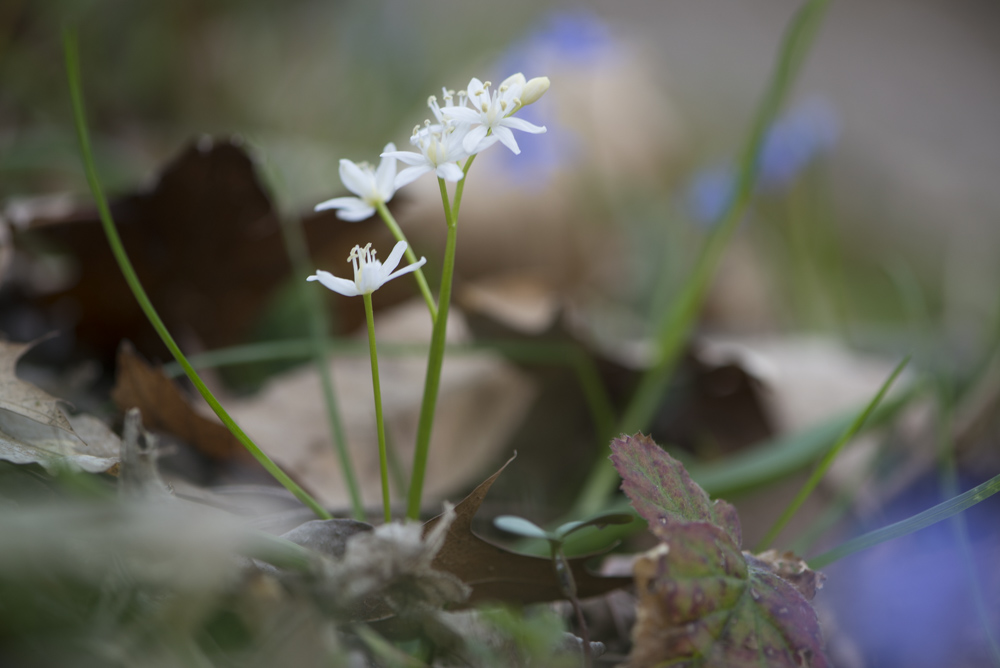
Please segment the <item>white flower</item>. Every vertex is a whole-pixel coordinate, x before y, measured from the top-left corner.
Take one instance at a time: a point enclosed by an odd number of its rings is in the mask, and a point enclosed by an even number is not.
[[[341,159],[339,173],[344,186],[358,197],[339,197],[318,204],[314,210],[339,209],[336,217],[353,222],[364,220],[375,214],[377,204],[390,202],[395,192],[396,159],[385,154],[396,150],[395,145],[390,142],[384,147],[381,161],[377,169],[366,163],[357,164],[347,159]]]
[[[315,275],[308,277],[308,281],[318,280],[326,287],[344,296],[356,296],[372,293],[388,281],[419,269],[426,261],[426,257],[397,271],[393,272],[406,250],[408,244],[404,241],[398,241],[384,264],[375,258],[376,252],[368,243],[364,248],[355,245],[347,260],[352,263],[354,270],[354,281],[334,276],[329,272],[318,270]]]
[[[547,128],[510,116],[523,105],[521,97],[526,82],[523,74],[518,73],[509,77],[491,94],[489,90],[490,82],[483,83],[477,78],[472,79],[468,87],[468,99],[473,108],[459,107],[442,109],[442,114],[458,122],[480,124],[465,135],[462,147],[471,154],[480,152],[493,142],[489,141],[494,137],[514,153],[519,155],[520,151],[511,129],[532,133],[545,133]],[[533,102],[539,95],[533,85],[531,93],[534,97]]]
[[[402,170],[396,175],[394,185],[397,190],[430,171],[434,171],[438,177],[448,181],[457,182],[463,178],[464,172],[457,162],[468,158],[470,154],[463,147],[464,130],[469,126],[447,122],[432,125],[428,120],[424,128],[415,127],[410,141],[420,150],[420,153],[408,151],[387,151],[381,156],[396,158],[410,166]],[[460,107],[445,108],[442,113]]]

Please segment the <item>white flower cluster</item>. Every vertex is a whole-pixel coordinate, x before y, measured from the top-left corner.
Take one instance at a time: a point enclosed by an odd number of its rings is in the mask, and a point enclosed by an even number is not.
[[[466,90],[458,91],[443,89],[443,107],[434,95],[427,100],[434,119],[414,128],[410,141],[417,151],[398,151],[391,142],[385,146],[377,169],[366,163],[357,164],[344,158],[340,162],[340,174],[344,186],[357,197],[338,197],[317,205],[316,210],[337,209],[338,218],[350,221],[364,220],[374,214],[378,205],[390,201],[395,191],[431,171],[446,181],[457,182],[465,176],[461,162],[499,142],[516,154],[521,153],[512,130],[534,133],[545,133],[546,129],[513,116],[518,110],[538,100],[549,87],[548,77],[538,77],[527,81],[522,73],[518,73],[507,78],[494,90],[491,83],[472,78]],[[409,166],[396,174],[396,159]]]

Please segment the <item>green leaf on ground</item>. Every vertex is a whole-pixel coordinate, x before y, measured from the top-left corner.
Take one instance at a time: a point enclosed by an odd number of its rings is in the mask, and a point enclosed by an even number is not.
[[[706,522],[721,527],[737,547],[741,546],[741,526],[735,507],[723,500],[711,501],[706,492],[690,478],[683,465],[668,454],[650,438],[641,434],[611,440],[611,459],[623,480],[622,488],[639,514],[649,523],[650,531],[662,539],[674,525],[695,522]]]
[[[785,667],[821,668],[829,665],[822,650],[822,637],[816,613],[809,603],[822,579],[793,554],[769,551],[756,556],[740,551],[740,524],[735,509],[725,501],[713,501],[688,475],[683,466],[648,437],[638,435],[612,440],[612,460],[623,479],[623,489],[661,544],[637,559],[634,570],[639,601],[637,623],[633,631],[633,649],[628,665],[634,668],[663,665],[706,668]]]
[[[823,667],[828,665],[822,650],[822,639],[816,615],[806,598],[790,583],[780,576],[766,563],[742,554],[720,527],[698,522],[672,527],[671,539],[639,558],[634,567],[639,601],[638,621],[633,632],[634,646],[629,665],[635,667],[663,665],[730,668],[757,667]]]

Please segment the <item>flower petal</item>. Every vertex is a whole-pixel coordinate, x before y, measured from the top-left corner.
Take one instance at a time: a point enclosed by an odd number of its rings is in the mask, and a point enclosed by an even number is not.
[[[348,222],[357,222],[368,219],[375,214],[375,208],[367,204],[362,202],[362,206],[354,207],[345,207],[337,211],[337,217]]]
[[[421,176],[425,173],[431,171],[432,167],[424,159],[423,164],[416,166],[406,168],[400,171],[396,176],[394,181],[394,185],[397,190],[411,183]]]
[[[410,151],[388,151],[381,154],[381,157],[393,157],[398,159],[408,165],[419,165],[426,162],[425,156],[421,153]]]
[[[489,129],[487,125],[480,125],[468,131],[462,141],[462,145],[464,150],[469,153],[478,152],[481,148],[477,149],[477,147],[481,141],[485,138]]]
[[[395,191],[394,181],[397,167],[397,160],[395,156],[383,156],[377,169],[375,178],[377,191],[384,202],[390,201]],[[383,154],[396,151],[396,146],[391,142],[384,147]]]
[[[443,115],[453,120],[464,123],[477,123],[481,122],[481,112],[467,107],[450,107],[441,110]]]
[[[367,206],[363,201],[356,197],[338,197],[322,202],[314,207],[314,211],[321,211],[330,209],[347,208],[355,208],[359,205]]]
[[[436,170],[437,175],[444,180],[455,182],[462,180],[464,173],[462,169],[456,163],[450,162],[439,164]]]
[[[387,277],[397,267],[407,247],[407,243],[401,240],[396,243],[390,254],[382,264],[382,271]]]
[[[468,99],[476,108],[477,106],[478,99],[476,93],[484,89],[483,83],[480,79],[473,77],[468,85],[467,90]]]
[[[341,159],[339,169],[340,178],[346,188],[359,197],[365,197],[371,189],[371,175],[352,161],[345,159]]]
[[[542,126],[538,126],[519,118],[511,117],[503,119],[500,123],[500,125],[526,132],[535,134],[547,132],[546,127]]]
[[[337,277],[328,272],[321,270],[317,270],[316,274],[307,278],[307,281],[313,281],[318,280],[324,286],[333,291],[345,296],[357,296],[361,294],[353,281]]]
[[[498,141],[498,137],[495,135],[490,135],[485,137],[475,146],[473,151],[470,152],[470,154],[476,154],[481,152],[488,148]]]
[[[426,257],[421,257],[418,261],[407,266],[387,276],[385,280],[386,282],[405,274],[415,271],[421,267],[426,263]]]
[[[520,150],[512,131],[509,128],[500,126],[500,127],[495,128],[493,136],[516,155],[520,154]]]

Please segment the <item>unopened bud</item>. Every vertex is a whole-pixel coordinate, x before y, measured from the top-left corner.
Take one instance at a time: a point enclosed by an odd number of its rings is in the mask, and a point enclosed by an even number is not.
[[[523,86],[525,83],[525,78],[523,74],[519,72],[506,78],[501,84],[501,90],[505,89],[515,85]]]
[[[527,81],[520,96],[522,106],[527,106],[537,101],[548,89],[550,85],[550,81],[548,77],[537,77]]]

